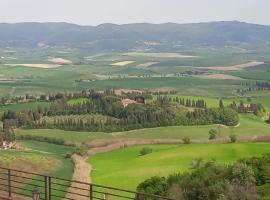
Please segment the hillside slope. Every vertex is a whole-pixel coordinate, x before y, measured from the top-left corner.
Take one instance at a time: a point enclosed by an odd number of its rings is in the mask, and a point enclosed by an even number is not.
[[[162,51],[191,50],[194,47],[208,47],[241,46],[249,47],[266,46],[270,46],[270,26],[266,26],[234,21],[218,22],[190,24],[176,24],[172,23],[162,24],[129,24],[125,25],[103,24],[95,27],[91,26],[82,26],[65,23],[28,23],[6,24],[0,24],[0,47],[31,48],[35,48],[42,43],[42,46],[59,47],[68,47],[84,49],[96,51],[124,51],[144,48],[149,50]]]

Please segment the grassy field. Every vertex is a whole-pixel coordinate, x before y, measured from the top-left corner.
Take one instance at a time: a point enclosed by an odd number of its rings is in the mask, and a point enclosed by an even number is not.
[[[3,166],[9,166],[16,169],[29,171],[36,171],[43,174],[47,174],[65,178],[71,178],[73,173],[73,164],[70,159],[65,159],[66,153],[74,151],[72,147],[63,146],[45,143],[32,141],[22,141],[22,146],[26,149],[22,150],[0,150],[1,156],[0,164]]]
[[[243,78],[248,79],[249,79],[265,81],[270,81],[270,71],[242,71],[240,72],[234,72],[230,74]]]
[[[49,107],[51,103],[49,102],[28,102],[26,103],[12,104],[4,106],[0,106],[0,114],[1,116],[3,112],[6,111],[10,110],[15,111],[21,111],[27,109],[32,109],[34,110],[38,108],[39,107]]]
[[[91,157],[88,162],[92,164],[93,168],[92,176],[94,183],[119,187],[126,188],[134,190],[138,184],[148,178],[156,175],[159,176],[166,176],[172,173],[182,172],[191,170],[191,162],[195,159],[202,158],[205,160],[215,159],[219,163],[224,163],[229,164],[241,158],[246,158],[254,156],[259,156],[270,151],[270,145],[265,143],[255,144],[244,143],[242,144],[230,144],[186,145],[153,145],[147,146],[153,148],[153,153],[140,157],[139,152],[142,146],[131,147],[107,153],[101,154]]]
[[[49,156],[54,157],[62,162],[60,166],[49,173],[50,175],[69,179],[72,177],[73,171],[73,164],[70,159],[65,159],[66,154],[72,152],[75,148],[61,145],[56,145],[42,142],[30,141],[23,141],[22,144],[28,149],[33,152],[42,154],[45,156]]]
[[[41,136],[50,138],[63,139],[67,142],[79,142],[81,143],[91,141],[95,139],[102,139],[113,138],[113,137],[110,133],[94,132],[83,132],[71,131],[67,131],[55,129],[22,129],[17,131],[19,134],[24,135]]]
[[[67,104],[71,106],[85,103],[89,102],[89,99],[85,98],[78,98],[76,99],[72,99],[67,102]]]
[[[57,161],[49,165],[50,169],[50,171],[46,174],[55,177],[57,177],[72,180],[74,165],[70,158],[66,158],[66,154],[69,153],[73,152],[74,148],[61,145],[56,145],[42,142],[30,141],[23,141],[22,144],[29,149],[29,150],[40,154],[51,160],[55,160]],[[67,191],[68,187],[64,186],[60,186],[54,185],[53,187],[56,189]],[[65,194],[63,192],[53,191],[53,194],[56,195],[64,197]],[[62,184],[66,184],[66,182],[58,181],[55,182]],[[40,183],[32,181],[31,184],[37,184],[39,185]],[[29,189],[33,188],[32,187],[28,185],[24,186]],[[59,200],[62,198],[56,198],[56,197],[53,199]],[[44,172],[40,172],[40,173],[44,174]]]
[[[231,74],[252,80],[234,80],[203,79],[195,77],[183,77],[179,78],[173,77],[176,73],[180,73],[190,71],[205,72],[204,67],[223,66],[225,67],[249,62],[254,60],[259,61],[269,61],[269,56],[268,51],[262,50],[253,53],[245,52],[240,49],[228,47],[217,49],[197,49],[190,53],[196,56],[191,58],[164,57],[160,56],[150,57],[143,54],[133,56],[122,53],[115,53],[101,54],[97,55],[70,49],[63,53],[53,50],[48,50],[25,52],[16,51],[12,55],[13,59],[2,59],[0,65],[0,83],[0,96],[15,96],[15,95],[51,93],[69,91],[78,91],[86,89],[92,89],[101,90],[109,88],[148,89],[169,88],[178,90],[182,95],[196,95],[218,97],[231,96],[234,90],[239,88],[240,82],[251,82],[258,79],[269,80],[269,70],[268,65],[261,66],[236,72],[227,72]],[[18,66],[7,66],[6,64],[15,64],[25,63],[34,64],[38,63],[49,64],[48,56],[56,57],[71,60],[73,64],[64,65],[54,69],[33,68]],[[127,61],[134,61],[134,63],[121,67],[111,66],[111,63],[124,62]],[[140,65],[154,61],[154,65],[147,67],[139,67]],[[146,78],[138,78],[146,75],[151,77]],[[157,78],[165,75],[167,78]],[[78,80],[86,80],[84,83]],[[9,54],[3,57],[10,57]],[[208,73],[213,71],[206,71]]]
[[[240,139],[252,138],[258,136],[265,135],[270,133],[270,125],[266,123],[260,118],[253,115],[247,114],[241,114],[240,117],[240,127],[231,128],[223,126],[215,125],[191,126],[180,126],[164,127],[144,129],[122,132],[111,133],[93,132],[86,132],[66,131],[55,129],[24,129],[18,130],[18,134],[25,135],[40,136],[52,138],[62,139],[69,143],[69,142],[73,142],[86,143],[96,139],[115,139],[120,138],[127,139],[131,138],[148,139],[181,139],[185,137],[189,137],[193,140],[207,141],[209,136],[209,130],[213,128],[219,130],[219,138],[227,138],[232,133],[237,134]]]

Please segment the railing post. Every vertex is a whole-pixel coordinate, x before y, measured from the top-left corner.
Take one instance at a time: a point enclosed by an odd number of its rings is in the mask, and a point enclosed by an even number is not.
[[[44,190],[45,194],[45,200],[48,200],[48,177],[46,176],[44,176],[45,182],[45,192]]]
[[[48,177],[48,200],[51,200],[51,190],[52,192],[51,188],[52,190],[51,185],[51,177]]]
[[[107,193],[104,193],[103,196],[103,200],[107,200]]]
[[[93,186],[94,185],[90,184],[90,193],[89,197],[90,195],[90,200],[93,200]]]
[[[11,197],[11,192],[12,194],[11,189],[11,171],[12,170],[8,169],[8,189],[9,197]]]

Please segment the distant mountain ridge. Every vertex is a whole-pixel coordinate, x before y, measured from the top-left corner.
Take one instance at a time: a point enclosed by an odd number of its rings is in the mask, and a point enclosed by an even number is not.
[[[169,23],[163,24],[145,24],[147,23],[122,25],[110,24],[102,24],[98,26],[81,26],[73,24],[63,23],[24,23],[8,24],[4,23],[0,24],[0,48],[10,47],[17,48],[57,47],[77,48],[95,51],[122,51],[142,49],[165,51],[188,50],[194,47],[209,47],[240,46],[246,46],[252,48],[262,46],[270,46],[270,26],[260,25],[234,21],[226,21],[224,22],[214,22],[204,23],[182,24]]]

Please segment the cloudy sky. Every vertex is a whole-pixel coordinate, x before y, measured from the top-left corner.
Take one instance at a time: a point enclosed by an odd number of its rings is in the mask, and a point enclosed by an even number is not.
[[[115,23],[120,24],[144,22],[155,23],[160,23],[171,22],[182,23],[199,22],[236,20],[254,23],[270,25],[270,0],[0,0],[0,22],[49,22],[67,22],[85,25],[97,25],[103,23]]]

